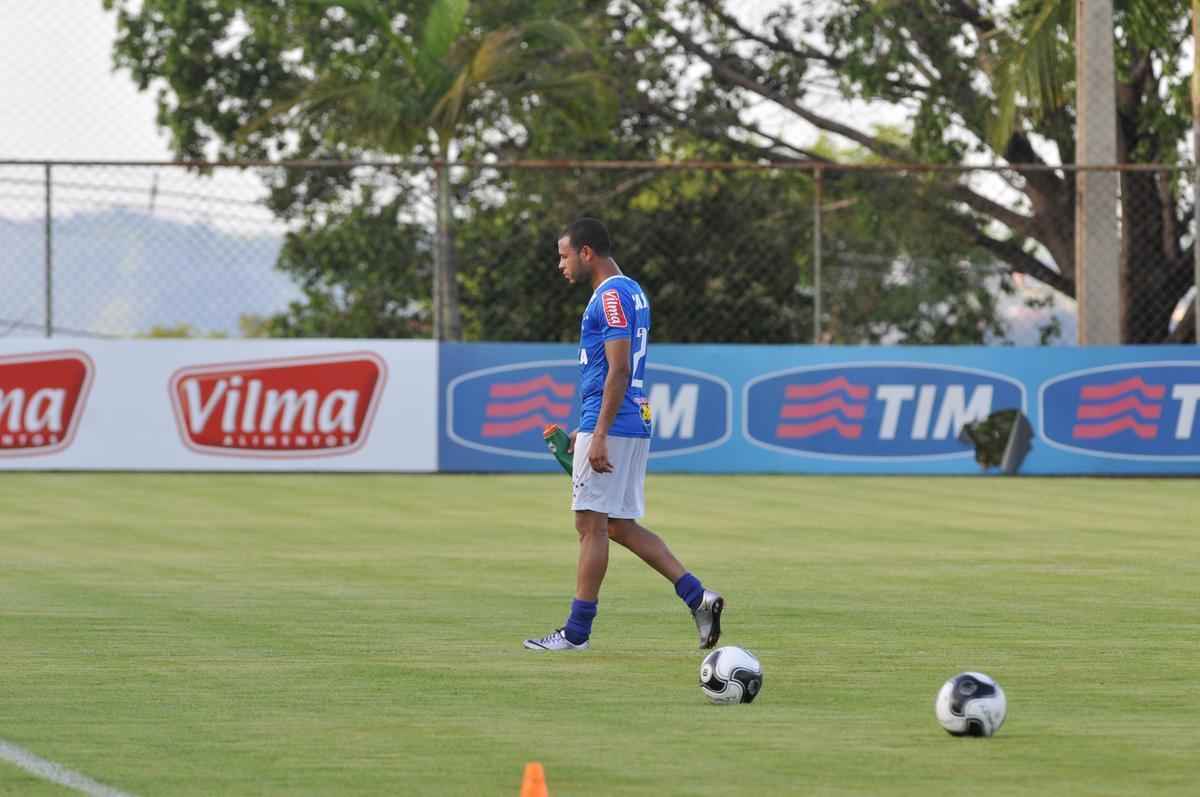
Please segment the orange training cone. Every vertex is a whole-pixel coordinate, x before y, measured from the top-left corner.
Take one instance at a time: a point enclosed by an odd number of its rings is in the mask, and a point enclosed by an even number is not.
[[[526,765],[520,793],[520,797],[548,797],[543,764],[536,762],[531,762]]]

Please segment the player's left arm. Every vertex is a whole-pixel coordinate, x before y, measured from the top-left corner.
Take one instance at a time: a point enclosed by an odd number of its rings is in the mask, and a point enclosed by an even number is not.
[[[631,376],[630,353],[632,340],[628,337],[618,337],[605,340],[605,352],[608,370],[604,385],[601,407],[589,448],[588,455],[592,469],[598,473],[607,473],[613,470],[607,454],[608,432],[615,420],[629,386]]]

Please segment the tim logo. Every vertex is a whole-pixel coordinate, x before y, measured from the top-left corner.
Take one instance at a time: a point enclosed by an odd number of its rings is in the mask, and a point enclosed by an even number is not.
[[[545,425],[554,423],[568,430],[578,424],[578,409],[575,394],[579,368],[575,362],[558,360],[520,363],[468,372],[450,381],[446,388],[446,431],[450,439],[468,448],[515,457],[541,459],[548,456],[542,434]]]
[[[570,381],[557,381],[552,373],[547,372],[533,378],[514,381],[495,381],[488,386],[488,400],[485,407],[480,433],[484,439],[510,439],[536,430],[541,440],[541,430],[550,422],[566,427],[571,416],[575,385]]]
[[[446,431],[449,438],[460,445],[477,450],[519,458],[544,459],[548,456],[542,434],[543,427],[552,422],[568,430],[578,425],[578,399],[575,393],[579,376],[578,363],[562,360],[523,363],[473,371],[451,380],[446,387]],[[669,457],[705,449],[725,442],[731,436],[732,392],[728,384],[702,372],[670,366],[647,366],[646,387],[654,419],[650,457]]]
[[[648,365],[646,369],[647,393],[651,405],[653,420],[651,459],[687,454],[722,445],[732,436],[732,388],[726,381],[701,371],[666,365]]]
[[[26,456],[56,453],[68,447],[76,434],[93,378],[94,366],[88,355],[78,351],[59,351],[24,355],[0,357],[0,456]]]
[[[1196,422],[1197,404],[1200,400],[1200,362],[1150,362],[1077,371],[1044,383],[1039,392],[1041,435],[1050,444],[1060,448],[1113,458],[1159,460],[1200,459],[1200,434]]]
[[[198,453],[232,456],[287,458],[341,455],[358,450],[366,441],[386,378],[385,362],[371,352],[356,353],[190,367],[179,370],[172,376],[169,389],[183,443]]]
[[[949,366],[895,363],[866,363],[796,369],[765,375],[749,382],[745,389],[744,433],[751,442],[773,450],[818,457],[854,459],[917,459],[971,456],[971,450],[957,439],[963,424],[985,418],[993,411],[1013,408],[1024,409],[1024,389],[1018,381],[990,372]]]

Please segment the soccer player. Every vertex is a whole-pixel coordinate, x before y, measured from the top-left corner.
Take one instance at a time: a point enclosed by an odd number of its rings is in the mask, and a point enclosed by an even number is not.
[[[594,291],[582,318],[579,358],[581,411],[580,427],[571,434],[573,457],[573,508],[580,545],[575,596],[566,624],[543,638],[524,640],[524,647],[535,651],[575,651],[587,649],[602,582],[607,571],[609,539],[626,547],[672,583],[676,593],[690,609],[698,630],[701,648],[711,648],[718,642],[724,598],[708,589],[678,561],[662,539],[636,521],[644,514],[644,484],[651,434],[651,409],[643,387],[651,321],[648,299],[637,282],[624,275],[612,257],[612,245],[607,228],[595,218],[580,218],[564,231],[558,242],[559,270],[570,283],[588,281]]]

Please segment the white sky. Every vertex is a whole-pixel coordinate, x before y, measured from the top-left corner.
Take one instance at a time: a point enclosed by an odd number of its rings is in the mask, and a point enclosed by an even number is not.
[[[156,128],[153,93],[139,93],[127,71],[113,72],[111,51],[115,34],[115,15],[104,11],[100,0],[3,0],[4,15],[0,20],[0,158],[57,159],[169,159],[168,137]],[[739,0],[738,11],[750,19],[778,6],[782,0]]]
[[[167,137],[156,130],[153,95],[139,93],[127,72],[113,73],[111,52],[115,31],[115,15],[103,11],[100,0],[4,0],[0,28],[0,158],[127,159],[168,159]]]

